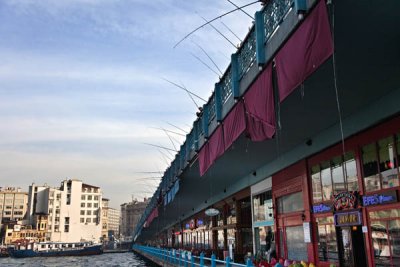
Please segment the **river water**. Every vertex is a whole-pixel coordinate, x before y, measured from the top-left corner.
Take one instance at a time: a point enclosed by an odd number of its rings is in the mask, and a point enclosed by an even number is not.
[[[157,265],[132,252],[125,253],[107,253],[99,255],[88,256],[74,257],[50,257],[46,258],[42,257],[32,258],[16,259],[8,257],[9,258],[0,258],[0,266],[3,267],[7,266],[8,267],[22,266],[27,267],[62,267],[66,266],[71,267],[103,267],[101,266],[117,267],[121,266],[123,267],[127,266],[148,267],[156,267]]]

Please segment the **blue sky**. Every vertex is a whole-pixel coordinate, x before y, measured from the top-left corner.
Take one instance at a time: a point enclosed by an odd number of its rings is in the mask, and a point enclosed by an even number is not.
[[[181,38],[204,22],[200,16],[210,19],[235,8],[228,1],[138,0],[1,0],[0,8],[0,186],[19,186],[26,190],[32,182],[57,186],[66,178],[76,178],[101,187],[105,196],[111,199],[111,206],[116,207],[134,197],[141,198],[149,193],[158,182],[153,179],[148,181],[140,179],[150,175],[138,173],[144,171],[164,171],[168,161],[157,149],[143,144],[150,143],[172,147],[167,134],[152,127],[161,127],[176,131],[168,122],[189,131],[195,117],[196,108],[187,95],[179,89],[165,82],[163,78],[185,85],[188,89],[207,99],[219,77],[191,55],[192,52],[212,67],[211,63],[194,42],[204,48],[223,71],[228,66],[230,55],[236,49],[210,27],[204,27],[174,49],[173,47]],[[240,42],[223,26],[221,20],[243,39],[252,23],[250,18],[239,11],[216,21],[214,25],[236,44]],[[256,4],[246,9],[252,16],[262,5]],[[243,5],[252,1],[234,0],[236,4]],[[182,136],[174,135],[178,142],[183,142]]]

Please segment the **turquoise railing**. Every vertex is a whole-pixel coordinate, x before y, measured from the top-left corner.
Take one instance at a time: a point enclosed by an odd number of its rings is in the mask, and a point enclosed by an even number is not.
[[[137,245],[133,245],[133,249],[140,253],[156,258],[161,261],[170,265],[182,266],[187,267],[193,267],[197,266],[204,267],[211,267],[222,266],[231,267],[235,266],[242,267],[250,267],[254,266],[250,258],[247,257],[246,264],[237,263],[233,262],[229,256],[224,260],[218,260],[213,253],[211,258],[205,257],[203,252],[200,253],[200,256],[195,256],[190,253],[192,252],[182,250],[168,249],[158,248],[154,247]]]
[[[256,62],[260,65],[264,64],[265,46],[269,39],[271,38],[292,8],[302,10],[306,10],[306,0],[270,0],[267,4],[256,16],[255,24],[252,27],[236,53],[232,55],[232,61],[221,78],[216,87],[218,87],[218,97],[216,97],[216,89],[207,103],[203,107],[202,115],[194,122],[192,132],[187,136],[186,145],[182,147],[186,150],[180,152],[182,155],[175,158],[167,172],[164,173],[163,180],[167,180],[162,187],[164,195],[166,193],[165,188],[171,187],[175,179],[186,165],[186,161],[192,160],[191,156],[195,155],[195,152],[199,150],[203,144],[200,140],[205,140],[210,136],[209,126],[213,120],[222,121],[221,109],[233,95],[236,98],[240,97],[238,88],[240,79],[243,79],[251,68]],[[145,211],[135,231],[135,236],[139,233],[147,217],[159,201],[156,201],[160,194],[158,189],[152,197],[156,200],[150,202]],[[230,107],[225,108],[225,114]]]

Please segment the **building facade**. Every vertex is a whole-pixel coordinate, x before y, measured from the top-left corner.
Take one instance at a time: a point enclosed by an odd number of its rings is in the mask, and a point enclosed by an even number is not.
[[[125,239],[131,239],[135,228],[145,209],[149,202],[148,199],[145,198],[143,202],[142,202],[135,200],[129,203],[127,203],[121,204],[121,223],[120,232],[121,236]]]
[[[21,188],[7,187],[3,188],[0,188],[0,221],[19,221],[24,219],[27,211],[28,203],[28,193],[21,190]]]
[[[48,215],[47,236],[47,241],[73,242],[86,241],[90,241],[99,242],[101,235],[101,201],[102,197],[101,188],[86,184],[79,180],[64,180],[59,188],[52,188],[47,185],[39,186],[32,184],[29,188],[29,218],[31,223],[34,223],[35,216],[41,214]]]

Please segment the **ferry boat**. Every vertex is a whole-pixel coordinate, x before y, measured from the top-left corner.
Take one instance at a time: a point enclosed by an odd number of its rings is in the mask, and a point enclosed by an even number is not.
[[[40,242],[38,243],[30,243],[22,245],[18,245],[12,246],[8,248],[8,252],[9,256],[16,258],[37,257],[42,257],[65,256],[81,256],[103,254],[103,249],[101,244],[96,244],[84,242],[67,243],[61,242]]]

